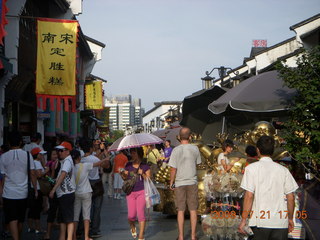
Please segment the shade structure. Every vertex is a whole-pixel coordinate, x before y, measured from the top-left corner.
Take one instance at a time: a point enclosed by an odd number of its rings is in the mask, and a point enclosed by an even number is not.
[[[129,135],[119,138],[110,146],[109,151],[120,151],[120,150],[132,148],[139,147],[146,145],[150,145],[157,144],[162,142],[164,141],[160,138],[154,135],[147,133],[139,133],[135,134]]]
[[[171,146],[177,147],[180,143],[177,138],[178,134],[179,136],[180,129],[183,127],[179,126],[177,126],[172,128],[167,132],[167,134],[165,140],[170,140],[171,144]]]
[[[152,134],[164,140],[165,139],[167,134],[169,130],[170,129],[160,129],[158,130],[157,130],[151,133]]]
[[[212,113],[216,115],[224,113],[229,109],[247,112],[276,112],[288,110],[292,101],[293,97],[296,93],[296,89],[291,89],[285,86],[283,81],[278,74],[278,72],[274,70],[274,71],[265,72],[247,79],[227,92],[216,100],[209,104],[208,108]]]
[[[170,128],[162,129],[152,132],[151,134],[155,135],[164,140],[169,140],[171,141],[171,145],[174,146],[174,147],[179,145],[180,143],[177,138],[177,137],[179,134],[181,127],[177,121],[170,126]]]
[[[182,113],[182,119],[180,125],[189,127],[193,132],[197,133],[202,134],[204,129],[211,123],[219,120],[220,118],[213,116],[211,112],[208,109],[208,105],[213,101],[217,99],[226,93],[227,89],[218,86],[214,86],[209,89],[204,89],[184,98],[183,102]]]

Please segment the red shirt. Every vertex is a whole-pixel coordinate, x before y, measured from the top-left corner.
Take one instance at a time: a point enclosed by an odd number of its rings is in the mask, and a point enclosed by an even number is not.
[[[114,161],[114,173],[119,173],[119,169],[121,168],[125,168],[126,163],[128,162],[128,158],[121,152],[119,154],[115,156]]]

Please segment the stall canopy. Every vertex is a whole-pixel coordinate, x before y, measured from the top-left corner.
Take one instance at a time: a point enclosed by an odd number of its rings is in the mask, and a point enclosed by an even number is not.
[[[179,145],[180,143],[177,138],[177,137],[179,134],[180,130],[182,127],[180,126],[178,121],[173,123],[172,123],[170,127],[168,128],[158,130],[151,133],[152,134],[159,137],[160,138],[164,140],[169,140],[171,141],[171,145],[174,146],[174,147]]]
[[[278,72],[274,70],[274,71],[265,72],[247,79],[227,92],[216,100],[209,104],[208,108],[214,115],[224,114],[226,111],[231,110],[249,112],[276,112],[288,110],[293,97],[296,93],[296,89],[291,89],[285,86],[283,81],[278,74]]]
[[[226,93],[227,89],[218,86],[214,86],[209,89],[204,89],[184,98],[183,102],[182,113],[182,119],[180,123],[182,126],[186,126],[196,133],[203,134],[204,129],[213,122],[219,121],[220,117],[214,117],[212,113],[208,109],[208,104],[217,99],[225,93]]]

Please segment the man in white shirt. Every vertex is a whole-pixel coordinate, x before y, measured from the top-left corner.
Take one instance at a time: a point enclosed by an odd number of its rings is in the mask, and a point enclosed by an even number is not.
[[[42,151],[43,149],[40,145],[42,137],[42,135],[41,134],[37,132],[37,133],[32,136],[31,137],[31,142],[29,144],[25,144],[25,147],[24,145],[23,150],[30,152],[31,152],[31,150],[37,147],[39,147]]]
[[[269,136],[261,136],[257,142],[257,150],[260,160],[247,166],[241,183],[241,187],[246,190],[244,200],[242,215],[242,219],[238,229],[238,231],[245,234],[245,227],[247,219],[249,218],[249,225],[254,233],[253,240],[264,240],[273,239],[286,240],[288,237],[288,232],[292,231],[294,227],[293,217],[294,209],[294,193],[298,188],[298,186],[288,169],[279,164],[274,162],[270,157],[274,151],[274,139]]]
[[[94,238],[99,237],[101,237],[100,228],[101,217],[100,216],[103,199],[103,195],[104,191],[102,181],[99,172],[99,167],[97,166],[90,170],[88,177],[92,188],[93,190],[92,196],[91,215],[91,224],[90,237]],[[99,158],[93,155],[93,142],[89,140],[87,140],[81,147],[84,152],[85,156],[81,159],[81,163],[92,163],[94,164],[100,162]]]
[[[14,240],[20,239],[21,232],[25,216],[27,206],[28,186],[28,173],[29,171],[36,198],[38,195],[36,178],[34,170],[35,168],[33,159],[30,153],[23,151],[20,147],[22,143],[22,138],[19,132],[13,132],[9,134],[9,142],[11,150],[1,155],[0,164],[1,173],[3,176],[3,204],[6,223],[8,223],[10,231]],[[27,169],[29,164],[29,170]]]
[[[58,199],[59,207],[59,211],[60,233],[59,240],[64,240],[67,232],[67,239],[72,240],[73,236],[74,226],[74,209],[75,191],[75,187],[74,164],[69,152],[73,149],[71,143],[65,141],[56,147],[58,152],[58,156],[61,163],[61,167],[57,179],[56,183],[49,195],[53,199],[55,191]]]

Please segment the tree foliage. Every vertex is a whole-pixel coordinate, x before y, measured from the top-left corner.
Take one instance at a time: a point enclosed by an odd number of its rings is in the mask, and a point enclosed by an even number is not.
[[[319,131],[320,123],[320,45],[308,51],[304,51],[298,59],[297,62],[297,67],[291,68],[283,64],[278,64],[278,70],[286,85],[297,90],[297,95],[293,98],[294,102],[289,111],[289,118],[285,125],[284,138],[286,142],[286,148],[289,152],[297,161],[309,166],[316,170],[320,163],[320,129]]]
[[[111,132],[110,133],[108,139],[107,137],[107,142],[110,142],[108,143],[116,141],[117,139],[123,137],[124,135],[124,131],[120,130],[115,130]]]

